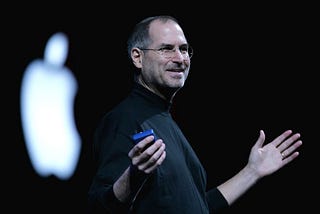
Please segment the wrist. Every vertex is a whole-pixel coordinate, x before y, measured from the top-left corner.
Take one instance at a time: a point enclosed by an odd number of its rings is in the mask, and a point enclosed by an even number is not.
[[[118,179],[114,184],[113,187],[114,194],[119,201],[124,202],[127,200],[130,194],[130,167],[128,167],[125,171]]]

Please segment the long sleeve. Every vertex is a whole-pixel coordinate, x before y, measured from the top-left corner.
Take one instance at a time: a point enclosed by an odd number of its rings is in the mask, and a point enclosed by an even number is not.
[[[217,188],[214,188],[208,191],[206,196],[209,207],[210,213],[216,213],[225,209],[225,208],[229,207],[228,203],[222,194]]]
[[[99,193],[93,194],[89,194],[88,204],[87,213],[89,214],[110,213],[122,214],[123,213],[128,213],[129,208],[128,204],[123,203],[118,200],[115,196],[112,188],[107,188],[103,190],[105,191],[100,191]],[[103,207],[104,204],[108,204],[108,208]],[[100,203],[102,201],[100,200],[105,200],[104,202]]]

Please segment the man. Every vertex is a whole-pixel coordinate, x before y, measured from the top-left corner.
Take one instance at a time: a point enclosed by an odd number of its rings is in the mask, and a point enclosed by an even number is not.
[[[174,96],[184,85],[189,73],[192,54],[192,49],[176,19],[169,16],[157,16],[147,18],[137,24],[128,40],[128,53],[136,69],[134,76],[135,83],[131,92],[125,99],[102,119],[96,130],[94,145],[94,153],[97,163],[97,170],[89,191],[89,213],[161,213],[188,214],[213,213],[229,206],[241,196],[261,178],[276,171],[296,158],[300,154],[296,150],[302,143],[299,133],[294,133],[290,130],[285,131],[271,142],[264,145],[265,136],[262,130],[258,139],[252,148],[247,165],[233,177],[217,187],[206,192],[206,172],[184,135],[170,115],[170,109]],[[149,136],[136,143],[132,140],[132,135],[152,128],[156,136]]]

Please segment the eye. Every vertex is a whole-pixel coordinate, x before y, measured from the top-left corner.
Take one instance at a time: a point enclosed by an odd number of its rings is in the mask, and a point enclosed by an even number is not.
[[[188,46],[182,46],[179,48],[181,53],[186,54],[184,53],[188,53]]]
[[[174,46],[165,46],[160,48],[159,47],[159,51],[164,52],[172,52],[174,50]]]

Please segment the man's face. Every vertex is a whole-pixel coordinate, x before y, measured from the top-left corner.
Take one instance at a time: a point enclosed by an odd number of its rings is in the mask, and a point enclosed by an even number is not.
[[[164,23],[157,20],[151,23],[149,31],[152,42],[149,47],[146,47],[147,50],[142,50],[141,73],[143,80],[148,86],[156,91],[160,91],[164,89],[168,89],[177,90],[183,86],[188,75],[190,67],[190,59],[188,53],[188,44],[181,27],[177,23],[170,21]]]

